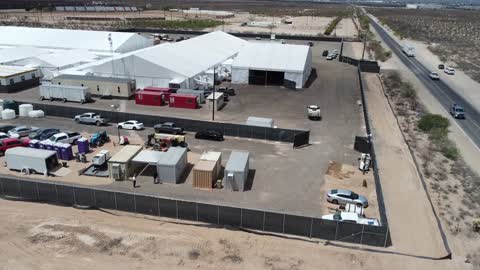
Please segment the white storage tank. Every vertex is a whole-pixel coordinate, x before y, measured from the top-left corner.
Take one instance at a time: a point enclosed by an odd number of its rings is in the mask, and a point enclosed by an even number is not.
[[[11,109],[4,109],[6,110],[2,110],[1,115],[2,119],[7,120],[15,119],[15,111]]]
[[[32,118],[40,118],[45,116],[44,111],[42,110],[33,110],[28,113],[28,116]]]
[[[31,104],[23,104],[19,105],[19,116],[24,117],[25,117],[29,116],[29,112],[33,111],[33,105]]]

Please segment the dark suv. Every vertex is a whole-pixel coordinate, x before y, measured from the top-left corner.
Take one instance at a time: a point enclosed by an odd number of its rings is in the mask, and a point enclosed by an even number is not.
[[[450,113],[454,118],[461,119],[465,119],[465,112],[463,108],[459,105],[455,104],[454,103],[450,109]]]
[[[220,131],[209,129],[205,130],[203,130],[196,133],[195,136],[196,139],[202,139],[219,141],[223,141],[224,139],[223,135]]]

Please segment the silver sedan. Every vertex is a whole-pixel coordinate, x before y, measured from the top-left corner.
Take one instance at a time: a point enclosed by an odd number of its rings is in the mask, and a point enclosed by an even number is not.
[[[368,201],[365,196],[359,195],[357,194],[352,191],[343,189],[331,189],[327,194],[327,201],[334,204],[339,204],[343,205],[348,204],[354,204],[358,206],[365,207],[363,208],[368,207]]]

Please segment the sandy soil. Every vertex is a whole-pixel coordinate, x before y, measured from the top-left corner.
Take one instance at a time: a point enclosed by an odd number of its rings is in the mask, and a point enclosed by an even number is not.
[[[233,230],[186,225],[150,220],[128,216],[117,216],[98,211],[88,211],[48,205],[0,200],[0,215],[2,222],[0,229],[0,259],[3,269],[25,270],[30,269],[82,269],[151,269],[155,266],[160,269],[267,269],[271,270],[292,269],[318,269],[319,264],[325,269],[465,269],[466,264],[458,261],[435,261],[403,256],[359,251],[296,240],[291,240],[270,236],[262,236]]]
[[[337,26],[336,33],[337,36],[348,37],[356,37],[358,34],[358,32],[351,18],[345,18],[344,20],[343,18]]]

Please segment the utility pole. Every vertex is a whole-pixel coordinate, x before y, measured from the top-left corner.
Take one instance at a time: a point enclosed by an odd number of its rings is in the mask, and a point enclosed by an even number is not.
[[[213,92],[212,109],[212,121],[215,121],[215,105],[216,101],[215,96],[215,86],[216,72],[215,65],[213,68],[214,75],[213,73],[213,90],[212,94]]]

